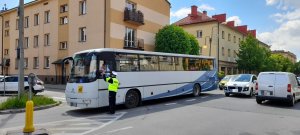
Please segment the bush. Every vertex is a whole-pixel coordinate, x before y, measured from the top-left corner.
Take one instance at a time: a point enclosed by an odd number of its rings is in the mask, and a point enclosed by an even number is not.
[[[218,75],[219,80],[223,79],[225,76],[225,75],[224,71],[220,71],[219,70]]]
[[[8,98],[6,101],[0,104],[0,110],[11,109],[16,109],[25,108],[28,97],[28,95],[26,94],[21,94],[20,99],[19,101],[17,96],[16,96]],[[32,97],[32,101],[34,102],[34,106],[40,106],[53,104],[58,103],[51,98],[39,95]]]

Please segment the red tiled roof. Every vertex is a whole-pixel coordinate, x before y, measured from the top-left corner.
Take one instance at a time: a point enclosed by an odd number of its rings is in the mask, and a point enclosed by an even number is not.
[[[208,16],[200,12],[198,12],[197,16],[194,16],[190,14],[186,17],[174,23],[174,24],[179,26],[192,24],[199,23],[214,21],[218,21],[216,19],[208,17]]]

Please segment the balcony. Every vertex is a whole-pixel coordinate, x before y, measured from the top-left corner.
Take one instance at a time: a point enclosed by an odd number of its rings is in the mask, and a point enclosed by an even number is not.
[[[144,16],[142,12],[141,11],[137,11],[136,9],[129,10],[128,8],[125,8],[124,13],[124,21],[130,23],[140,26],[140,25],[144,25]]]
[[[136,39],[133,41],[129,41],[125,39],[124,42],[124,49],[137,50],[144,50],[144,39]]]

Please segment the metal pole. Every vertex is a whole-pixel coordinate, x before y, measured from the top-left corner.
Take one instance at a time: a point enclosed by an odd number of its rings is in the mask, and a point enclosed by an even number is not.
[[[209,40],[210,47],[208,48],[210,48],[209,51],[209,56],[211,56],[211,47],[212,41],[212,37],[210,37]]]
[[[219,73],[219,44],[220,40],[219,42],[220,28],[220,24],[218,21],[218,34],[217,32],[218,36],[217,34],[218,41],[217,46],[216,52],[217,50],[217,70]]]
[[[1,55],[2,65],[1,70],[2,76],[4,73],[3,71],[4,67],[3,63],[4,65],[3,60],[3,55],[4,51],[3,53],[4,44],[4,40],[3,42],[4,38],[4,19],[3,15],[0,15],[2,22],[2,30],[1,28],[2,32],[2,36],[1,39],[2,37],[1,43],[2,41],[1,48]]]
[[[18,50],[19,56],[19,71],[18,80],[19,78],[18,85],[18,99],[20,99],[20,94],[23,90],[24,92],[24,51],[23,47],[24,35],[24,4],[24,0],[19,0],[19,11],[18,9],[19,17],[19,22],[18,26],[19,32],[19,43],[18,47],[19,51]]]

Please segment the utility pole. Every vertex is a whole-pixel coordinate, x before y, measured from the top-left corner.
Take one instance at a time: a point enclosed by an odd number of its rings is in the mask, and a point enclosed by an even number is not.
[[[19,32],[19,42],[17,52],[17,57],[19,60],[19,64],[18,69],[19,67],[18,82],[18,99],[20,99],[20,95],[24,90],[24,51],[23,47],[24,35],[24,0],[19,0],[19,6],[18,10],[19,22],[18,26]]]

